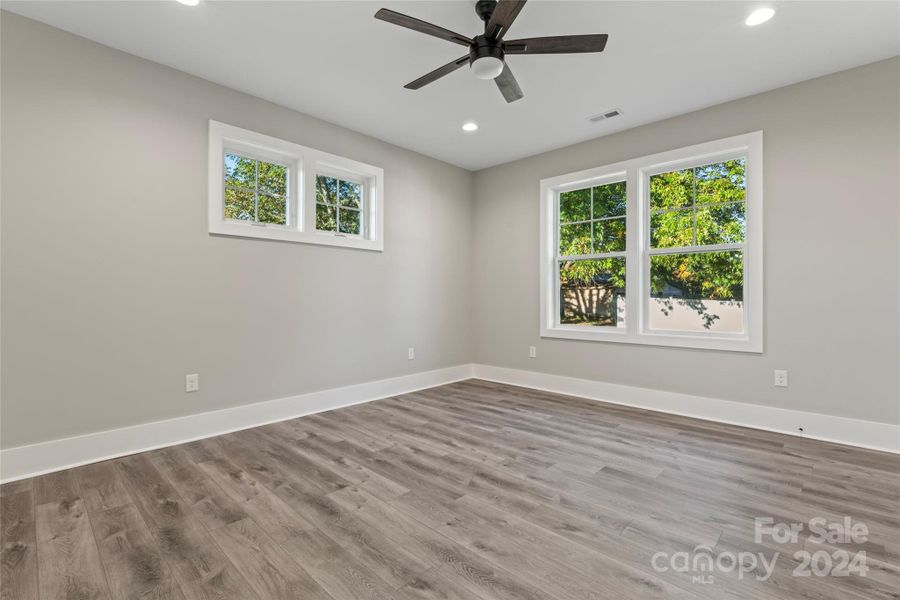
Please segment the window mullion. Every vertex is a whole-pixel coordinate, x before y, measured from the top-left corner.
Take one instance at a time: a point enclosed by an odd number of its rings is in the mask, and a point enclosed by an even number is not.
[[[693,222],[692,226],[693,240],[693,245],[697,246],[697,207],[696,184],[696,166],[692,170],[692,218]]]
[[[303,218],[301,212],[302,182],[303,176],[301,170],[301,161],[297,160],[291,165],[288,174],[288,185],[286,198],[288,214],[287,223],[293,229],[298,230],[302,230]]]
[[[336,221],[335,226],[335,232],[336,234],[340,233],[340,197],[341,179],[335,179],[336,183],[335,208],[335,217]]]
[[[626,289],[625,294],[626,314],[625,325],[626,335],[635,336],[639,334],[642,319],[641,292],[643,286],[641,274],[642,270],[641,248],[643,243],[643,195],[639,168],[629,168],[626,172],[626,213],[625,217],[626,225]]]
[[[316,232],[317,198],[317,174],[315,168],[315,163],[306,156],[302,156],[302,167],[303,171],[302,180],[302,198],[300,204],[303,215],[303,231],[310,232]]]
[[[615,252],[597,253],[577,255],[566,255],[558,254],[555,258],[559,261],[599,260],[610,258],[627,258],[627,251],[617,251]]]
[[[648,248],[647,253],[651,256],[682,254],[694,254],[744,250],[746,243],[729,243],[725,244],[698,245],[683,247]]]
[[[595,249],[594,230],[594,187],[591,187],[590,198],[590,220],[589,224],[590,232],[591,253],[593,254]]]
[[[254,193],[254,221],[258,223],[259,221],[258,209],[259,199],[259,162],[257,159],[254,163],[255,170]]]
[[[225,184],[224,186],[226,190],[229,189],[246,192],[252,193],[256,194],[256,190],[253,188],[247,188],[242,186],[230,184]]]

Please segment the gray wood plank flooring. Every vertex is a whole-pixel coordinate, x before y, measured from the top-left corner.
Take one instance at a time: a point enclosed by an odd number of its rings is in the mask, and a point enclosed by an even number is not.
[[[474,600],[779,599],[856,600],[900,598],[900,456],[606,404],[476,380],[468,381],[6,484],[0,487],[2,549],[1,600],[235,599],[240,600]],[[701,583],[689,573],[654,568],[653,556],[670,557],[678,552],[719,558],[741,553],[780,554],[768,580],[719,568]],[[819,516],[833,523],[848,517],[869,527],[867,540],[858,544],[814,543],[807,529],[786,543],[754,538],[756,517],[801,524]],[[845,577],[793,576],[801,551],[865,551],[868,574]]]

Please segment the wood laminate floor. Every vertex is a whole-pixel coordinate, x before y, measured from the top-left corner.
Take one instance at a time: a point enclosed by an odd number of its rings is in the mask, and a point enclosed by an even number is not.
[[[775,599],[859,600],[900,599],[900,457],[479,381],[473,380],[2,485],[2,599],[213,599],[396,600]],[[754,542],[754,517],[804,523],[814,516],[837,522],[847,516],[868,526],[867,542],[848,545],[813,544],[805,530],[794,543]],[[653,556],[660,566],[678,551],[727,558],[730,553],[780,553],[769,580],[720,568],[701,584],[688,573],[653,568]],[[865,551],[868,571],[865,577],[795,577],[794,551]]]

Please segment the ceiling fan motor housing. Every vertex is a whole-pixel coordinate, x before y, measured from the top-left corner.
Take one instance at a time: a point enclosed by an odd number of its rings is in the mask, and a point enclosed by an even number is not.
[[[484,57],[494,57],[503,60],[504,54],[502,47],[502,42],[492,41],[484,35],[479,35],[474,37],[474,42],[470,47],[470,63]]]

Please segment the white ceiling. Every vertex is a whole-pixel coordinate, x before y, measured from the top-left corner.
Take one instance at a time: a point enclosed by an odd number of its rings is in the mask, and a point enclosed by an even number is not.
[[[526,97],[507,105],[492,81],[478,80],[464,68],[416,92],[402,88],[404,84],[464,54],[466,48],[373,19],[374,12],[383,6],[433,22],[463,34],[474,35],[481,26],[471,2],[215,2],[208,0],[189,8],[170,0],[162,2],[3,2],[1,7],[108,45],[443,160],[475,170],[734,99],[900,54],[900,2],[771,2],[778,10],[773,20],[754,28],[744,26],[744,19],[760,2],[580,2],[532,0],[521,12],[507,38],[607,32],[610,36],[605,53],[581,55],[512,56],[508,58]],[[611,108],[619,108],[623,115],[602,123],[589,123],[585,118]],[[481,125],[475,134],[462,133],[460,125],[469,119]]]

